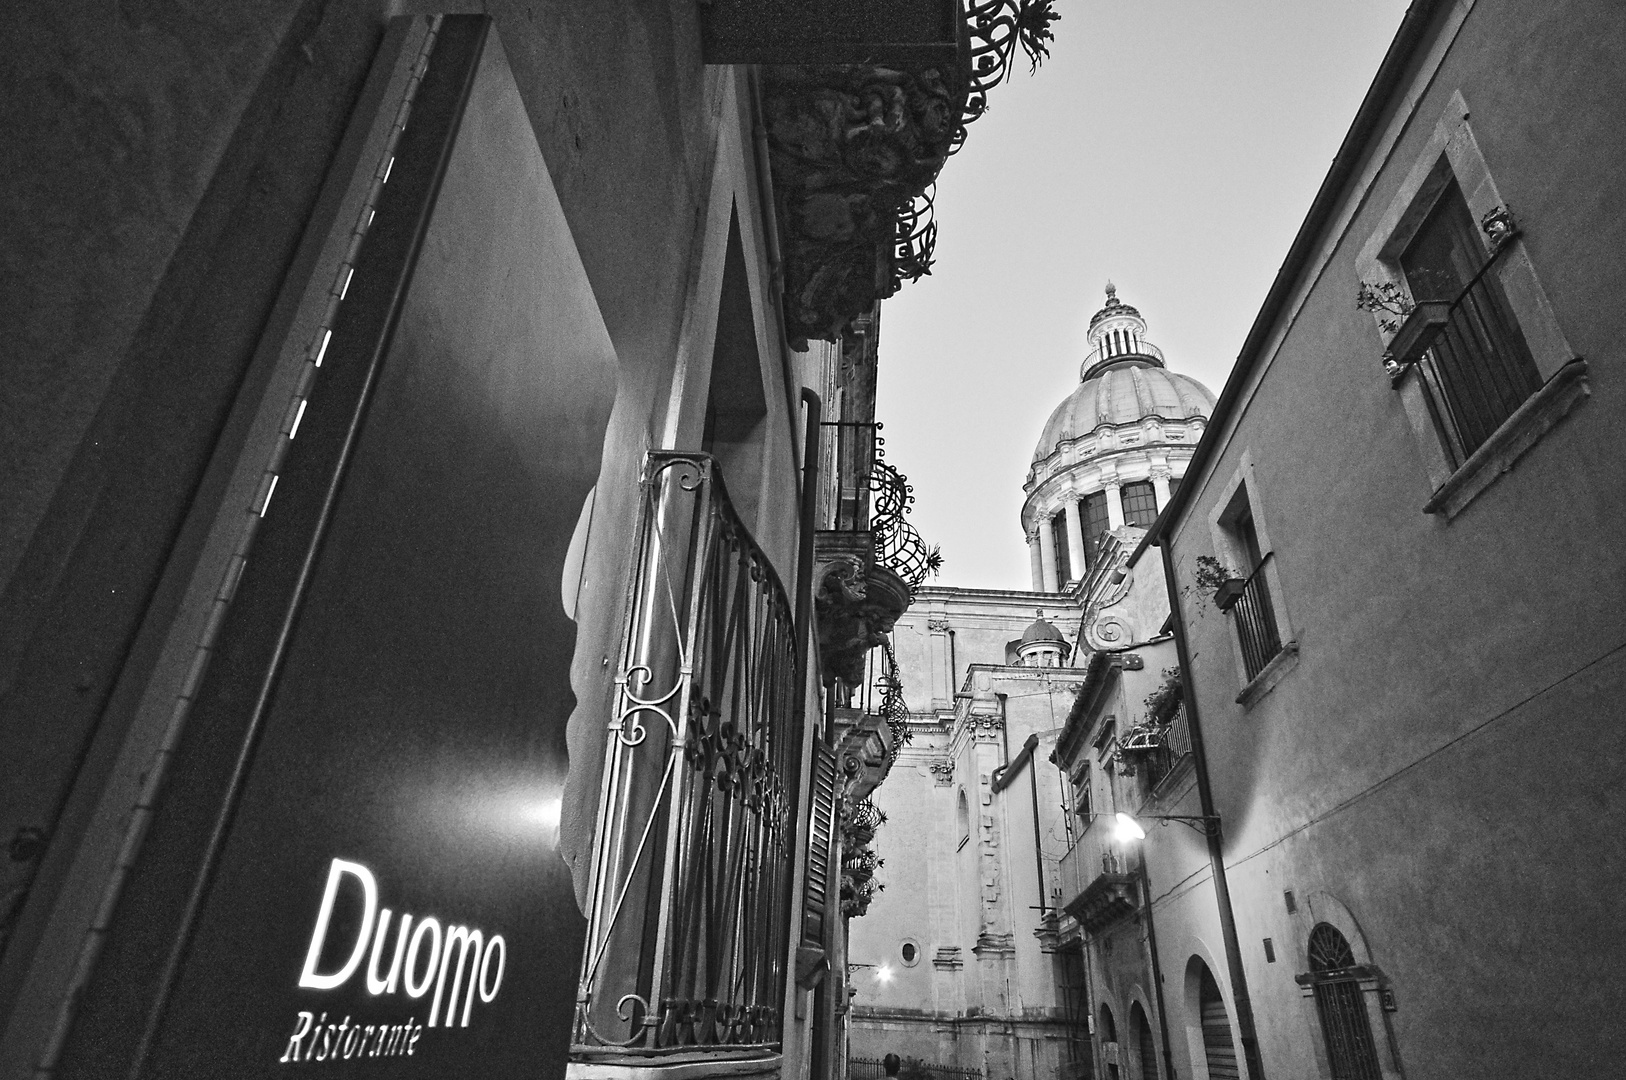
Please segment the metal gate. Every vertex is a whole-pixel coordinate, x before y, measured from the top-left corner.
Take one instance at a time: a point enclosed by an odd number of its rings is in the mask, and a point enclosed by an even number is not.
[[[1351,947],[1341,933],[1329,924],[1323,923],[1313,927],[1309,941],[1309,959],[1314,978],[1313,995],[1334,1080],[1381,1080],[1382,1075]]]

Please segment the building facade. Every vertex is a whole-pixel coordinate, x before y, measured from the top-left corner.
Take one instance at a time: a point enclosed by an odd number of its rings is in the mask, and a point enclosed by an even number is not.
[[[1205,956],[1239,1049],[1256,1036],[1252,1076],[1613,1076],[1623,1052],[1621,950],[1616,938],[1626,757],[1616,716],[1623,687],[1622,420],[1621,288],[1622,101],[1599,89],[1626,60],[1626,19],[1615,4],[1566,3],[1532,14],[1513,2],[1413,4],[1254,324],[1186,478],[1141,562],[1166,557],[1172,569],[1187,702],[1202,732],[1212,796],[1224,837],[1219,861],[1200,850],[1149,852],[1155,892],[1186,883],[1155,908],[1179,1074],[1194,1021],[1174,1000],[1188,956]],[[1526,80],[1523,71],[1562,68],[1560,81]]]
[[[1045,3],[921,4],[857,25],[826,7],[764,20],[754,4],[489,4],[473,15],[412,3],[13,8],[0,17],[18,48],[4,121],[6,392],[0,405],[0,823],[0,1077],[267,1076],[307,1065],[341,1075],[840,1076],[843,1046],[846,863],[863,843],[860,805],[896,755],[886,700],[864,696],[931,554],[906,521],[907,483],[841,437],[874,426],[880,301],[930,267],[929,186],[1019,49],[1039,59],[1054,16]]]
[[[1146,320],[1109,286],[1104,307],[1092,318],[1079,387],[1052,412],[1036,447],[1021,520],[1033,553],[1033,593],[926,587],[892,633],[908,700],[911,738],[875,804],[888,818],[877,832],[878,877],[886,886],[851,933],[854,985],[852,1039],[855,1057],[878,1058],[888,1052],[980,1076],[1022,1078],[1078,1077],[1118,1068],[1118,1042],[1092,1038],[1101,1023],[1142,1023],[1161,1012],[1136,964],[1145,959],[1141,922],[1121,919],[1141,903],[1130,860],[1110,846],[1112,813],[1150,805],[1131,777],[1138,757],[1121,753],[1119,739],[1138,724],[1150,736],[1178,720],[1147,727],[1140,699],[1162,684],[1174,660],[1161,566],[1128,560],[1183,476],[1215,400],[1201,384],[1166,367],[1163,354],[1146,336]],[[1189,763],[1177,755],[1155,797],[1173,806],[1191,782]],[[1104,873],[1129,901],[1096,910],[1079,901]],[[1081,703],[1108,692],[1114,705],[1080,718]],[[1087,765],[1076,748],[1087,735],[1093,756]]]

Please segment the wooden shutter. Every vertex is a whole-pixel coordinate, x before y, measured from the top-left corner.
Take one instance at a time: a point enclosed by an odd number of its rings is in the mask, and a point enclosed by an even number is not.
[[[835,752],[819,741],[815,746],[812,783],[812,823],[805,881],[802,942],[807,945],[822,946],[825,942],[825,924],[827,907],[833,895],[839,897],[839,888],[832,888],[832,845],[835,827]]]

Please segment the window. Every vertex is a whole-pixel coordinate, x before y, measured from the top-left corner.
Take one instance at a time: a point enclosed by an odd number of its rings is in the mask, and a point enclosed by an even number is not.
[[[904,966],[913,967],[919,962],[920,950],[918,943],[912,940],[905,940],[900,947],[900,957]]]
[[[1355,270],[1362,285],[1401,299],[1371,314],[1388,347],[1390,378],[1433,491],[1421,509],[1452,518],[1501,477],[1557,423],[1588,396],[1587,366],[1569,347],[1468,119],[1471,109],[1461,93],[1456,91],[1357,255]]]
[[[963,849],[969,842],[971,829],[969,808],[965,793],[962,789],[958,794],[957,807],[957,821],[959,828],[959,838],[956,851]]]
[[[1541,378],[1492,265],[1495,255],[1487,255],[1484,241],[1455,178],[1448,178],[1432,210],[1399,259],[1416,308],[1413,318],[1444,319],[1421,363],[1435,421],[1440,425],[1454,464],[1460,467],[1541,385]]]
[[[1087,566],[1093,566],[1096,560],[1098,544],[1102,534],[1109,528],[1108,498],[1106,491],[1089,494],[1080,502],[1080,515]]]
[[[1121,497],[1125,523],[1130,525],[1149,526],[1156,518],[1158,511],[1154,486],[1148,481],[1125,484],[1121,490]]]
[[[1084,819],[1086,829],[1092,816],[1092,798],[1090,781],[1087,773],[1075,781],[1075,810],[1079,817]]]
[[[1253,510],[1247,495],[1246,486],[1241,486],[1235,494],[1220,523],[1230,539],[1231,558],[1240,560],[1240,566],[1234,566],[1243,576],[1241,586],[1220,601],[1232,621],[1241,650],[1246,680],[1250,684],[1283,649],[1267,577],[1264,570],[1269,553],[1263,550]]]
[[[1051,520],[1051,528],[1053,532],[1055,554],[1057,566],[1057,578],[1058,586],[1074,579],[1074,573],[1071,563],[1071,553],[1068,539],[1065,513],[1057,513]]]
[[[1329,923],[1319,923],[1311,931],[1308,948],[1314,998],[1333,1080],[1381,1080],[1382,1074],[1361,988],[1352,949],[1344,935]]]

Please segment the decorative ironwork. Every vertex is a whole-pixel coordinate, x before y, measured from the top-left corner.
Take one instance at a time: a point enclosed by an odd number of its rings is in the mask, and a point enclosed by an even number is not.
[[[934,181],[925,191],[915,197],[898,217],[896,248],[893,266],[894,290],[905,281],[911,282],[930,274],[934,257],[937,232],[934,204],[936,189]]]
[[[966,104],[949,153],[955,153],[964,143],[967,125],[987,112],[987,93],[1008,78],[1014,69],[1012,62],[1019,44],[1030,61],[1030,74],[1049,55],[1048,44],[1054,37],[1050,24],[1061,18],[1051,7],[1052,0],[974,0],[967,6],[966,19],[971,45],[971,82]]]
[[[885,440],[880,434],[883,424],[842,421],[821,424],[826,431],[826,442],[835,441],[836,502],[830,517],[832,532],[870,532],[873,539],[875,562],[896,574],[906,584],[911,594],[941,568],[941,553],[935,546],[929,547],[906,518],[914,502],[912,488],[905,476],[885,460]]]
[[[1357,968],[1352,950],[1345,936],[1330,924],[1320,923],[1313,928],[1309,937],[1308,950],[1311,970],[1316,976],[1312,991],[1334,1080],[1381,1080],[1382,1074],[1359,981],[1362,970]]]
[[[1233,617],[1243,657],[1247,681],[1251,682],[1283,648],[1264,572],[1266,564],[1272,556],[1268,552],[1250,575],[1221,608]]]
[[[573,1036],[578,1057],[606,1047],[628,1052],[757,1046],[778,1041],[789,911],[793,792],[797,787],[800,739],[793,729],[797,689],[792,609],[773,568],[735,514],[715,462],[708,455],[656,452],[646,458],[635,564],[607,744],[589,897],[589,920]]]

